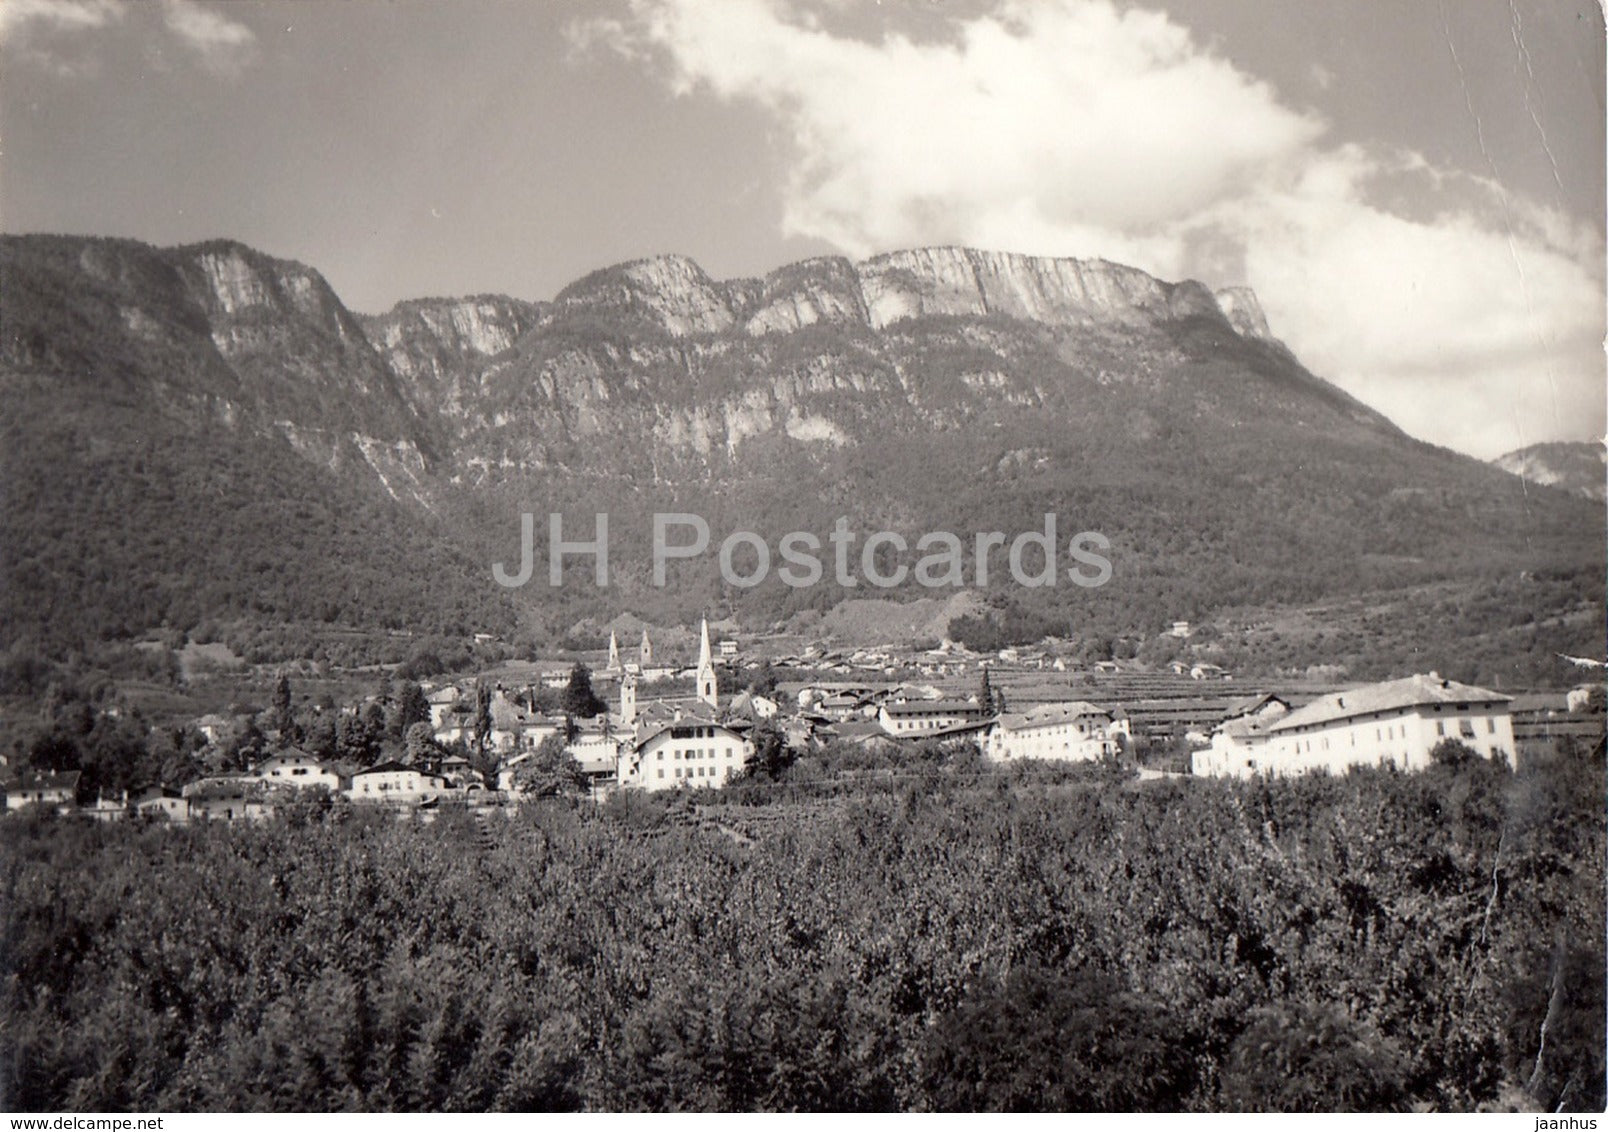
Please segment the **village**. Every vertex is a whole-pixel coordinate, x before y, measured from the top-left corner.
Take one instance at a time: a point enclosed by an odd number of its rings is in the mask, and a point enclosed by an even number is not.
[[[1382,766],[1410,773],[1431,766],[1442,743],[1512,766],[1563,741],[1601,748],[1604,723],[1602,687],[1584,684],[1567,693],[1505,694],[1424,673],[1370,685],[1236,683],[1232,674],[1212,665],[1177,663],[1155,672],[1101,660],[1084,670],[1047,650],[1012,647],[984,657],[952,642],[909,656],[893,648],[836,652],[814,644],[795,653],[747,657],[736,638],[711,639],[708,620],[700,625],[696,660],[686,665],[656,657],[649,631],[625,653],[613,631],[595,673],[582,663],[540,670],[528,687],[485,677],[421,686],[428,712],[408,737],[430,740],[428,753],[349,767],[281,741],[244,769],[84,799],[77,771],[16,773],[0,766],[7,811],[42,808],[108,822],[131,817],[175,822],[261,820],[312,790],[362,806],[379,806],[428,819],[443,803],[509,808],[554,791],[554,764],[573,791],[600,801],[619,791],[714,791],[747,776],[758,741],[796,752],[833,743],[898,750],[938,743],[998,766],[1029,761],[1126,765],[1154,777],[1283,777]],[[578,674],[607,694],[590,717],[553,710],[554,694]],[[193,721],[206,743],[217,744],[235,720],[214,713]]]

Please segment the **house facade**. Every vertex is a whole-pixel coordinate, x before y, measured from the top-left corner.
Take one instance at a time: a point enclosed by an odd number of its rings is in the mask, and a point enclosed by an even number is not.
[[[1241,699],[1229,705],[1226,716],[1211,732],[1209,746],[1191,753],[1191,771],[1196,775],[1222,777],[1255,777],[1267,761],[1261,753],[1270,737],[1269,727],[1290,712],[1289,702],[1270,693]]]
[[[7,786],[5,795],[7,811],[39,806],[64,811],[74,806],[81,773],[77,770],[64,772],[37,774],[24,774]]]
[[[159,819],[178,824],[188,822],[191,808],[181,791],[161,786],[151,786],[137,793],[129,802],[137,816],[148,819]]]
[[[181,792],[191,820],[261,820],[271,816],[273,807],[266,783],[256,776],[238,775],[218,775],[200,779],[186,785]]]
[[[439,776],[427,774],[421,770],[392,760],[355,772],[347,792],[352,801],[372,802],[396,805],[414,805],[435,798],[444,791],[444,784]]]
[[[617,780],[621,787],[655,791],[704,786],[721,787],[744,769],[752,748],[747,739],[734,729],[704,719],[685,719],[645,731],[641,738],[628,745],[619,758]]]
[[[878,711],[877,720],[889,735],[904,736],[942,730],[964,724],[980,722],[985,717],[982,709],[975,701],[947,699],[887,702]]]
[[[1112,720],[1111,714],[1104,709],[1083,701],[1039,705],[1022,712],[1003,713],[984,736],[982,746],[984,756],[997,761],[1036,759],[1066,761],[1091,761],[1112,755],[1115,747],[1109,731]]]
[[[314,757],[305,751],[291,750],[274,754],[261,762],[257,768],[256,774],[270,785],[285,786],[299,789],[322,786],[334,793],[340,789],[341,781],[339,775],[325,767]]]
[[[1330,694],[1269,722],[1259,735],[1238,737],[1242,747],[1226,765],[1219,759],[1199,760],[1195,773],[1286,776],[1321,771],[1339,774],[1354,766],[1392,766],[1409,772],[1431,766],[1433,749],[1445,740],[1458,740],[1486,759],[1516,757],[1509,696],[1448,680],[1433,672]]]
[[[446,726],[447,717],[461,704],[462,696],[457,686],[448,685],[428,693],[426,698],[430,711],[430,722],[433,729],[439,730]]]

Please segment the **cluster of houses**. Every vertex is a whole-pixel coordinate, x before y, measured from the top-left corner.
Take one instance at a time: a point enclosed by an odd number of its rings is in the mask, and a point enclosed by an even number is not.
[[[294,748],[273,754],[246,774],[209,776],[177,789],[153,787],[129,797],[75,807],[79,773],[25,775],[4,784],[7,809],[41,805],[109,820],[131,814],[166,817],[169,821],[254,819],[266,816],[295,791],[318,786],[356,802],[412,808],[497,792],[518,797],[525,767],[552,736],[564,734],[565,749],[598,797],[616,790],[657,791],[724,786],[742,773],[755,747],[750,736],[758,722],[772,720],[791,746],[834,740],[866,744],[937,739],[971,744],[990,761],[1051,760],[1079,762],[1109,759],[1133,744],[1134,732],[1126,712],[1079,699],[1032,704],[1016,710],[942,693],[932,685],[823,681],[779,683],[773,697],[745,691],[723,705],[707,623],[702,628],[692,696],[639,699],[652,646],[644,633],[639,665],[619,664],[617,641],[610,637],[610,668],[618,680],[618,702],[595,719],[572,721],[547,716],[499,688],[490,698],[488,742],[499,766],[492,782],[459,753],[428,768],[389,761],[345,774]],[[1486,758],[1517,759],[1511,697],[1442,678],[1434,672],[1325,694],[1299,706],[1272,692],[1233,701],[1190,759],[1193,775],[1236,778],[1343,772],[1352,767],[1392,766],[1409,772],[1429,766],[1436,745],[1454,738]],[[433,734],[446,745],[473,738],[475,710],[462,689],[447,686],[428,695]]]

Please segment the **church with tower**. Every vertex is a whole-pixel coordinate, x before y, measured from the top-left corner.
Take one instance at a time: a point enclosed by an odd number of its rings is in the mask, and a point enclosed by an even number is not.
[[[639,677],[628,666],[621,674],[619,716],[622,726],[634,727],[647,717],[651,723],[695,717],[715,721],[720,706],[718,677],[710,641],[707,620],[701,622],[699,650],[695,675],[695,696],[656,699],[639,708]],[[652,647],[645,629],[640,654],[651,659]],[[617,642],[611,632],[610,645],[610,665],[612,670],[617,657]]]
[[[632,736],[621,744],[616,784],[653,791],[704,786],[719,787],[741,772],[752,749],[744,728],[719,722],[719,684],[706,619],[701,623],[694,696],[638,702],[638,677],[627,669],[621,678],[619,712],[621,726]],[[651,657],[651,646],[644,631],[642,655]],[[615,652],[611,637],[611,661]]]

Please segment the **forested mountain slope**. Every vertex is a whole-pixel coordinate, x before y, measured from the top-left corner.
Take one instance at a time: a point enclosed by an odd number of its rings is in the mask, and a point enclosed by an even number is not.
[[[1099,588],[1016,586],[997,552],[989,589],[1029,623],[1059,632],[1144,632],[1235,606],[1293,604],[1455,580],[1475,594],[1522,576],[1549,578],[1588,603],[1602,598],[1601,507],[1526,485],[1495,467],[1412,440],[1377,413],[1307,371],[1272,334],[1251,293],[1164,282],[1120,265],[941,248],[788,265],[759,280],[715,281],[687,258],[668,256],[603,269],[539,304],[499,296],[411,301],[372,317],[350,313],[316,271],[224,241],[171,249],[74,236],[0,239],[0,378],[7,396],[4,541],[6,635],[58,650],[96,636],[217,619],[448,632],[552,632],[581,616],[631,609],[667,621],[726,606],[753,625],[867,593],[837,586],[829,560],[821,585],[791,589],[775,573],[751,589],[722,583],[714,554],[725,533],[753,530],[771,546],[794,529],[825,538],[840,515],[855,533],[1028,532],[1055,513],[1060,543],[1086,529],[1110,538],[1111,582]],[[498,587],[489,563],[518,561],[519,514],[564,511],[571,537],[589,537],[594,512],[610,513],[611,587],[597,590],[583,558],[565,586]],[[654,511],[694,511],[710,521],[713,545],[654,588],[646,556]],[[1540,623],[1560,611],[1541,607],[1512,612]],[[927,594],[911,581],[879,596]]]

